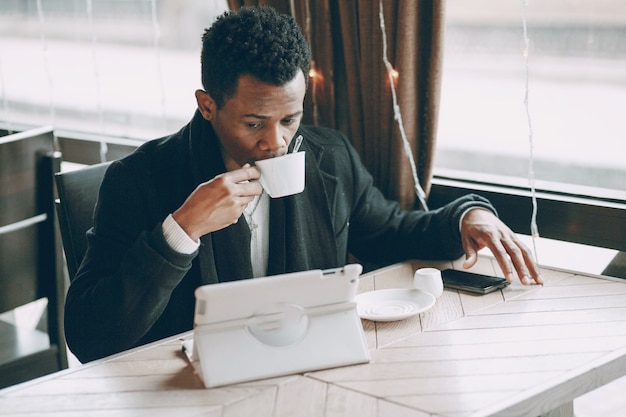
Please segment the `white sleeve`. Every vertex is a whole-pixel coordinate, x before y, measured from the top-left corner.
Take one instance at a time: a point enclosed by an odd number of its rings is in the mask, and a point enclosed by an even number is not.
[[[187,235],[187,234],[173,218],[171,214],[166,217],[162,225],[162,228],[165,239],[170,246],[177,252],[185,254],[190,254],[197,250],[199,246],[199,242],[196,242]]]

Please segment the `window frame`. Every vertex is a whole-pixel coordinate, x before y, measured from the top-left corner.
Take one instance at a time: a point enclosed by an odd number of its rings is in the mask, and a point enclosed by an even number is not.
[[[536,188],[535,195],[537,202],[537,224],[540,236],[546,238],[606,248],[626,252],[626,201],[619,198],[599,197],[589,196],[567,191],[557,191],[544,188]],[[474,193],[489,199],[497,210],[500,218],[516,233],[530,235],[530,228],[532,213],[532,193],[529,187],[523,187],[512,180],[494,176],[490,179],[463,178],[447,172],[445,176],[437,172],[432,180],[432,185],[428,201],[430,208],[437,208],[465,194]]]

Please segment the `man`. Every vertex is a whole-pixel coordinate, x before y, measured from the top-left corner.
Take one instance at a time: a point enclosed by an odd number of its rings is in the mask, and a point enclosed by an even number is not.
[[[305,39],[293,19],[268,8],[247,8],[225,14],[203,35],[202,78],[204,90],[195,91],[198,109],[191,122],[174,135],[148,142],[131,155],[110,165],[102,184],[93,227],[88,233],[88,251],[67,295],[65,328],[69,347],[80,361],[85,362],[193,328],[194,290],[200,285],[303,270],[344,266],[349,253],[363,260],[389,263],[407,259],[456,259],[465,252],[467,268],[475,263],[478,249],[489,246],[509,280],[516,271],[523,283],[542,282],[530,252],[496,216],[490,203],[479,196],[469,195],[433,212],[406,212],[382,196],[346,138],[335,130],[300,125],[311,57]],[[305,138],[300,149],[306,151],[306,188],[301,194],[270,200],[258,181],[260,175],[254,162],[290,152],[292,138],[300,134]]]

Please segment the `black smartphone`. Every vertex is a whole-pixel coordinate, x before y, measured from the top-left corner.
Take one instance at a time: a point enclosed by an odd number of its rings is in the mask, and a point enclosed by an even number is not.
[[[477,294],[486,294],[507,286],[509,284],[505,278],[501,278],[458,270],[450,269],[446,269],[442,271],[442,278],[445,287]]]

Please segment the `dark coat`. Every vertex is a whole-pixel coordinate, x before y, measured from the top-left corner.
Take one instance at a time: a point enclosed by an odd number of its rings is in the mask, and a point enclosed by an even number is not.
[[[67,294],[65,331],[70,349],[82,361],[89,361],[191,329],[193,325],[194,291],[198,285],[250,278],[252,274],[249,252],[250,233],[243,215],[238,223],[202,237],[198,252],[187,256],[173,251],[164,240],[161,225],[166,216],[176,210],[196,187],[226,170],[210,123],[197,112],[192,121],[176,134],[148,142],[131,155],[111,165],[103,180],[95,213],[94,228],[88,232],[89,246],[83,262]],[[493,209],[487,201],[477,196],[466,196],[436,211],[404,211],[381,195],[346,138],[335,130],[302,126],[297,133],[305,137],[300,149],[306,152],[306,185],[303,193],[270,201],[270,241],[268,275],[311,269],[324,269],[345,265],[349,252],[359,259],[386,264],[408,259],[456,259],[462,254],[459,227],[460,214],[472,205]]]

